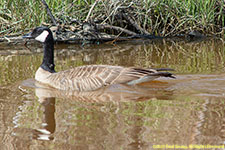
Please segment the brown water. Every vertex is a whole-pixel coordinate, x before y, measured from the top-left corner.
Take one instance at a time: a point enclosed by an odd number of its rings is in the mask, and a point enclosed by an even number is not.
[[[0,42],[0,150],[7,150],[20,149],[24,150],[33,149],[43,150],[50,149],[57,150],[68,149],[72,150],[76,149],[87,150],[123,150],[128,149],[139,150],[147,150],[156,148],[167,149],[171,148],[180,150],[182,145],[184,150],[194,145],[196,150],[204,146],[211,146],[211,149],[222,147],[225,143],[225,71],[224,67],[225,57],[225,51],[224,42],[217,40],[206,40],[208,41],[184,43],[186,42],[161,41],[129,42],[113,45],[111,44],[86,46],[72,45],[56,45],[55,60],[56,70],[62,70],[82,65],[93,64],[106,64],[128,66],[162,68],[172,68],[176,70],[175,72],[177,79],[169,79],[161,78],[157,81],[134,87],[129,87],[122,85],[118,85],[92,92],[78,93],[80,92],[63,92],[51,89],[43,88],[34,81],[33,77],[42,60],[41,46],[37,44],[27,46],[31,49],[29,50],[22,45],[4,44]]]

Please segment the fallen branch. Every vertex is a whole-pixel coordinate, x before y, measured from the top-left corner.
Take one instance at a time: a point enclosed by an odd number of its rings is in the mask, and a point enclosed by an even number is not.
[[[49,8],[45,0],[41,0],[47,11],[47,13],[50,17],[53,23],[53,25],[57,26],[57,24],[56,20],[52,14],[50,9]]]
[[[107,24],[96,24],[97,31],[98,30],[105,29],[109,29],[113,30],[111,29],[115,30],[125,33],[129,35],[135,36],[138,34],[136,33],[131,31],[120,27],[114,26]]]
[[[122,12],[122,16],[127,22],[133,26],[142,34],[150,35],[150,33],[144,29],[139,26],[130,16],[125,14],[125,13]]]
[[[117,41],[118,42],[125,41],[129,40],[134,39],[134,36],[130,36],[126,37],[112,37],[106,38],[102,37],[100,38],[90,37],[85,39],[85,41],[89,41],[89,43],[98,43],[113,42]],[[56,40],[57,43],[64,43],[79,44],[84,42],[84,38],[71,38],[67,40]]]
[[[98,2],[100,0],[96,0],[90,9],[88,14],[85,20],[86,23],[88,21],[92,11],[93,11],[93,10],[95,6]]]

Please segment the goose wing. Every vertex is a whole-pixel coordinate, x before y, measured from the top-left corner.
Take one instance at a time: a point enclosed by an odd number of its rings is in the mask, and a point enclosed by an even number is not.
[[[150,76],[152,79],[161,76],[165,76],[153,69],[149,69],[145,70],[146,69],[132,68],[127,68],[119,66],[97,65],[89,65],[87,66],[83,66],[74,68],[69,70],[63,71],[57,73],[53,73],[49,78],[49,84],[56,88],[64,90],[68,90],[87,91],[95,90],[107,85],[116,84],[128,83],[129,84],[135,84],[143,82],[147,79],[150,80]]]

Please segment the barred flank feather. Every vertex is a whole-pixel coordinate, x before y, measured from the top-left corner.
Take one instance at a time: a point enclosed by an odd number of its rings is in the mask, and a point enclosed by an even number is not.
[[[157,72],[156,70],[152,69],[131,68],[127,68],[119,66],[99,65],[89,65],[87,66],[83,66],[74,68],[69,70],[63,71],[56,73],[51,73],[47,78],[47,84],[58,89],[65,90],[89,91],[96,90],[102,87],[113,84],[127,84],[131,85],[149,81],[159,77],[161,76],[174,78],[171,73],[163,72]]]

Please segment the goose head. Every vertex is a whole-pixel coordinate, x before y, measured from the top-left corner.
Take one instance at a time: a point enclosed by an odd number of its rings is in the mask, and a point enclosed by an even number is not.
[[[54,41],[52,33],[50,29],[46,27],[37,27],[34,29],[29,33],[23,36],[23,38],[30,39],[34,39],[42,43],[43,43],[43,52],[44,54],[42,64],[41,63],[41,68],[48,72],[53,73],[55,72],[54,67]],[[37,75],[37,72],[36,73]]]
[[[36,28],[31,32],[23,36],[23,38],[30,39],[34,39],[43,43],[50,42],[48,41],[53,41],[53,37],[52,33],[50,29],[46,27],[38,27]]]

